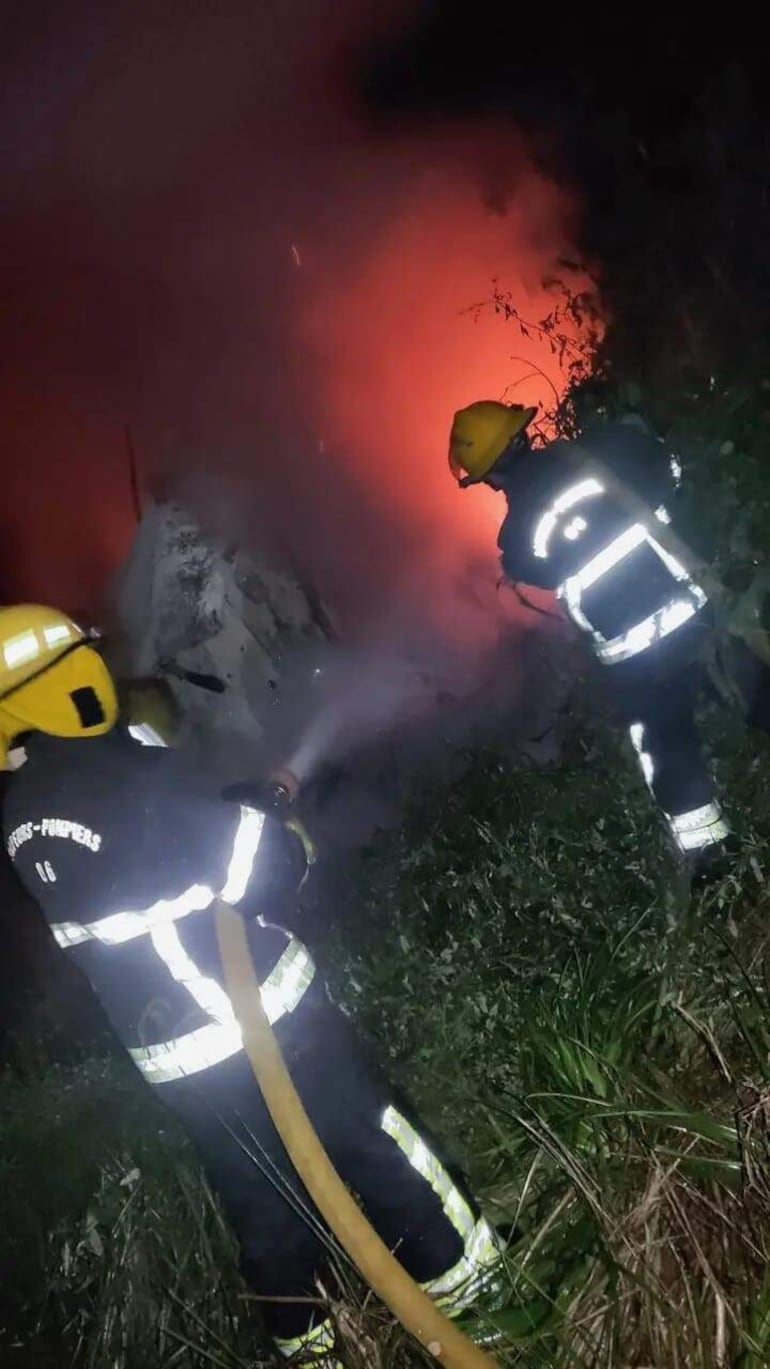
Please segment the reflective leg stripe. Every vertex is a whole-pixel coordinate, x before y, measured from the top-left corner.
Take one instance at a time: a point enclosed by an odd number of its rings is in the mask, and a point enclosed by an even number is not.
[[[423,1286],[439,1305],[448,1310],[459,1312],[471,1305],[491,1282],[492,1277],[500,1268],[501,1251],[491,1228],[484,1218],[479,1218],[475,1225],[464,1254],[456,1264],[442,1276],[426,1282]]]
[[[323,1359],[325,1364],[331,1369],[331,1362],[328,1358],[329,1352],[334,1350],[336,1338],[332,1321],[328,1319],[298,1336],[291,1338],[275,1338],[275,1344],[280,1353],[288,1358],[296,1355],[309,1359]]]
[[[217,1020],[165,1043],[129,1049],[134,1062],[151,1083],[159,1084],[203,1071],[238,1053],[242,1048],[241,1033],[228,997],[215,981],[200,975],[193,962],[180,945],[176,947],[168,934],[178,941],[176,929],[169,926],[153,933],[153,941],[174,976],[184,983],[198,1003]],[[260,987],[260,993],[267,1018],[271,1025],[296,1009],[313,980],[315,967],[310,955],[300,942],[292,938],[279,960]]]
[[[665,815],[679,848],[683,851],[699,850],[723,840],[730,834],[729,826],[723,817],[720,805],[716,800],[705,805],[674,816]],[[654,768],[652,757],[644,748],[644,725],[638,722],[632,724],[629,729],[631,741],[638,756],[645,780],[651,790],[654,776]]]
[[[464,1252],[455,1266],[423,1284],[423,1288],[440,1302],[449,1304],[458,1310],[472,1302],[493,1267],[499,1264],[500,1252],[492,1231],[485,1219],[475,1217],[471,1208],[444,1167],[407,1120],[394,1107],[390,1106],[384,1112],[381,1123],[382,1130],[395,1141],[412,1166],[429,1185],[440,1201],[445,1215],[462,1240]]]
[[[446,1216],[461,1237],[465,1251],[456,1264],[442,1275],[423,1283],[422,1287],[449,1311],[458,1312],[473,1301],[487,1279],[492,1268],[499,1265],[500,1251],[490,1227],[482,1217],[476,1220],[470,1207],[437,1157],[432,1153],[412,1126],[393,1106],[385,1108],[381,1123],[382,1130],[395,1141],[413,1167],[429,1185],[441,1202]],[[335,1332],[330,1319],[301,1335],[290,1339],[276,1339],[276,1345],[282,1355],[321,1360],[330,1368],[337,1363],[327,1358],[335,1347]]]
[[[430,1151],[414,1128],[394,1107],[390,1106],[384,1112],[381,1122],[381,1129],[393,1139],[406,1156],[412,1166],[429,1185],[441,1202],[445,1214],[465,1244],[473,1231],[475,1220],[472,1210],[452,1181],[450,1176],[435,1155]]]
[[[676,842],[683,852],[700,850],[723,840],[730,835],[730,827],[723,817],[720,805],[717,801],[712,801],[707,804],[695,809],[668,818]]]
[[[654,765],[651,754],[644,749],[644,724],[635,721],[629,728],[630,739],[638,757],[643,776],[648,787],[652,790],[654,775]]]
[[[141,910],[116,912],[88,924],[64,923],[52,924],[52,931],[59,945],[69,947],[93,937],[109,945],[118,945],[185,917],[194,912],[204,911],[214,899],[215,893],[211,886],[195,883],[172,898],[163,898]],[[226,902],[236,905],[245,894],[259,847],[265,819],[264,814],[242,805],[224,884],[218,895]]]

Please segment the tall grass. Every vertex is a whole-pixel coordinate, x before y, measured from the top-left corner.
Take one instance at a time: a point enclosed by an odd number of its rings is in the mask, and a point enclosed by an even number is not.
[[[47,1369],[74,1363],[90,1369],[138,1369],[142,1366],[236,1369],[261,1363],[259,1333],[237,1275],[235,1246],[183,1136],[121,1061],[108,1060],[46,1071],[34,1081],[8,1077],[2,1082],[2,1120],[0,1124],[0,1219],[2,1263],[0,1347],[2,1365]]]
[[[745,858],[736,874],[698,899],[691,899],[644,793],[611,733],[583,724],[569,770],[547,773],[482,761],[449,796],[414,813],[395,852],[385,847],[370,860],[366,911],[353,902],[339,913],[334,981],[340,994],[389,1055],[392,1071],[465,1163],[493,1218],[508,1226],[507,1305],[487,1315],[503,1336],[501,1355],[513,1365],[748,1366],[770,1363],[770,1286],[766,1279],[768,1244],[768,987],[765,966],[767,898],[762,862],[770,820],[761,777],[768,744],[725,725],[713,741],[745,842]]]
[[[770,1092],[768,1085],[767,897],[762,860],[770,823],[762,772],[768,747],[731,726],[713,735],[719,766],[742,822],[746,854],[737,874],[699,900],[690,902],[633,766],[610,732],[581,723],[564,768],[548,772],[480,756],[456,788],[417,801],[400,835],[373,849],[345,898],[335,882],[335,903],[316,948],[333,985],[401,1086],[468,1171],[487,1211],[509,1239],[501,1281],[467,1322],[472,1334],[493,1338],[502,1363],[520,1366],[660,1366],[753,1369],[770,1362]],[[0,1090],[1,1361],[16,1369],[74,1364],[96,1369],[163,1366],[238,1368],[269,1363],[255,1306],[237,1276],[233,1244],[182,1136],[118,1060],[5,1079]],[[424,1359],[345,1269],[318,1289],[338,1323],[341,1362],[354,1368],[422,1364]]]

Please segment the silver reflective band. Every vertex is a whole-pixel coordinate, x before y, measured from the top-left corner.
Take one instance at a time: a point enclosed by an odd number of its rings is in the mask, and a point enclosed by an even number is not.
[[[151,935],[153,947],[168,968],[173,978],[186,988],[200,1008],[218,1023],[231,1026],[236,1022],[234,1012],[228,996],[219,983],[211,977],[203,975],[182,944],[177,928],[171,923],[153,928]]]
[[[91,937],[109,945],[117,945],[151,932],[154,928],[168,924],[208,908],[215,896],[214,890],[208,885],[194,884],[174,898],[158,900],[144,910],[118,912],[81,926],[72,922],[51,925],[58,945],[69,948]],[[236,905],[245,894],[257,854],[265,820],[264,815],[256,810],[242,806],[224,884],[219,894],[226,902]]]
[[[580,593],[589,588],[634,550],[647,540],[647,534],[644,525],[637,523],[632,525],[614,539],[575,573],[564,582],[563,589],[568,598],[571,592],[579,599]]]
[[[582,516],[576,515],[569,523],[564,526],[563,535],[566,540],[573,541],[578,539],[587,528],[588,524]]]
[[[668,635],[694,616],[707,602],[707,595],[690,577],[686,569],[674,556],[661,546],[643,524],[637,522],[624,531],[559,587],[558,596],[565,599],[570,615],[576,624],[593,635],[599,660],[609,664],[628,659],[632,657]],[[582,608],[582,594],[635,550],[646,543],[662,561],[674,579],[685,587],[688,598],[675,598],[658,610],[616,637],[609,640],[593,628]]]
[[[284,1015],[294,1010],[312,983],[315,972],[314,962],[302,943],[293,937],[277,964],[260,987],[260,994],[265,1013],[271,1026]]]
[[[298,1336],[288,1339],[276,1338],[275,1344],[282,1355],[288,1358],[302,1353],[309,1358],[323,1358],[324,1365],[331,1369],[330,1362],[327,1357],[329,1351],[334,1350],[335,1340],[335,1333],[331,1320],[328,1319],[317,1326]]]
[[[181,1037],[162,1044],[144,1047],[129,1048],[129,1054],[150,1084],[160,1084],[198,1073],[216,1065],[238,1053],[242,1047],[241,1036],[237,1026],[211,1023]]]
[[[210,886],[194,884],[173,899],[159,899],[145,910],[119,912],[80,927],[80,934],[76,939],[71,931],[76,923],[52,924],[52,931],[58,943],[63,946],[69,946],[88,939],[95,939],[107,945],[118,945],[142,935],[152,932],[153,928],[185,917],[193,912],[204,911],[212,902],[214,894]]]
[[[163,945],[164,959],[169,955],[169,969],[184,977],[179,979],[202,1006],[220,1019],[165,1043],[130,1049],[131,1057],[150,1083],[159,1084],[201,1072],[238,1053],[242,1048],[241,1033],[228,997],[216,982],[198,974],[197,969],[183,950],[181,955],[169,945]],[[313,981],[315,966],[308,952],[300,942],[292,938],[277,963],[260,987],[260,994],[266,1015],[271,1025],[295,1010]],[[175,928],[163,928],[164,933],[170,931],[176,936]]]
[[[632,723],[629,729],[630,739],[638,757],[643,776],[648,787],[652,789],[654,774],[654,764],[650,753],[645,750],[644,743],[644,726],[641,722]]]
[[[232,854],[229,864],[225,883],[219,895],[225,902],[236,904],[242,899],[246,891],[257,853],[265,821],[264,813],[241,805],[239,826],[235,836]]]
[[[654,510],[655,516],[660,522],[667,525],[671,523],[671,517],[665,506],[661,504]]]
[[[442,1307],[458,1311],[474,1302],[482,1291],[489,1287],[493,1276],[500,1268],[501,1253],[492,1230],[484,1218],[479,1218],[467,1243],[463,1256],[446,1274],[423,1285],[425,1289]]]
[[[51,924],[51,930],[59,946],[65,948],[77,945],[91,938],[91,934],[83,925],[72,922]]]
[[[707,804],[680,814],[669,816],[669,822],[676,841],[682,851],[699,850],[723,840],[730,835],[729,825],[723,818],[720,805],[714,800]]]
[[[666,815],[667,821],[681,851],[698,850],[723,840],[729,835],[731,829],[723,817],[720,806],[715,800],[707,804],[674,816]],[[651,756],[644,748],[645,728],[641,722],[635,722],[629,728],[630,739],[639,758],[641,769],[648,786],[651,790],[654,778],[654,764]]]
[[[604,663],[611,663],[627,659],[646,649],[655,642],[663,639],[695,615],[699,607],[690,600],[675,599],[616,638],[597,644],[597,655]]]
[[[678,458],[675,454],[671,454],[669,460],[669,467],[676,486],[678,487],[682,477],[682,467]]]
[[[604,488],[597,479],[589,477],[560,493],[554,500],[552,505],[537,523],[533,536],[533,554],[540,559],[545,559],[548,554],[548,544],[561,516],[583,500],[604,493]]]
[[[142,745],[166,748],[166,743],[157,731],[148,723],[142,723],[140,724],[131,724],[127,729],[131,737]]]
[[[382,1130],[395,1141],[418,1174],[427,1182],[441,1203],[445,1215],[460,1237],[464,1248],[462,1257],[453,1267],[423,1284],[423,1288],[434,1297],[459,1309],[472,1301],[494,1267],[499,1265],[500,1253],[493,1232],[483,1217],[476,1219],[472,1210],[444,1167],[407,1120],[391,1105],[385,1109],[381,1123]]]
[[[472,1232],[476,1220],[469,1205],[459,1192],[445,1169],[437,1158],[429,1149],[409,1122],[391,1105],[385,1109],[381,1122],[381,1129],[393,1139],[406,1156],[412,1166],[428,1183],[442,1204],[445,1214],[464,1242]]]

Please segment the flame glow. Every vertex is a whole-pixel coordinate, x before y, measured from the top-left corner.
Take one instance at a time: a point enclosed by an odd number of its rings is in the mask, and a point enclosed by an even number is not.
[[[502,214],[484,205],[477,180],[446,158],[453,141],[443,134],[442,144],[423,148],[423,164],[404,184],[365,239],[358,239],[344,256],[335,248],[317,256],[306,273],[296,328],[303,358],[311,351],[311,398],[317,425],[324,435],[324,461],[338,463],[350,479],[366,489],[386,520],[398,528],[412,552],[391,574],[409,586],[433,584],[432,598],[441,599],[441,583],[456,583],[469,561],[490,565],[487,581],[494,584],[496,561],[495,538],[505,508],[500,497],[484,486],[461,492],[450,475],[447,463],[448,434],[455,409],[482,397],[553,407],[567,380],[547,337],[532,327],[526,336],[491,305],[495,280],[527,321],[545,317],[558,300],[541,284],[562,250],[572,207],[562,192],[531,170],[520,170],[515,194]],[[447,622],[464,616],[457,603],[442,615]],[[367,194],[366,180],[357,193]]]

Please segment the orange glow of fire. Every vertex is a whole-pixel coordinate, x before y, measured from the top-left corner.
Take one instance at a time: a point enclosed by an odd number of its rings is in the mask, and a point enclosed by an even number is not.
[[[501,497],[486,488],[460,491],[447,470],[447,441],[454,410],[479,398],[497,398],[552,408],[567,379],[545,336],[531,328],[528,337],[490,305],[496,280],[527,321],[547,316],[557,300],[540,283],[560,250],[559,234],[566,207],[561,192],[529,171],[507,214],[485,208],[475,187],[460,176],[432,170],[414,181],[398,203],[390,206],[375,234],[351,259],[319,266],[303,281],[306,290],[299,325],[304,348],[311,347],[314,358],[314,404],[325,448],[375,494],[385,517],[396,520],[434,556],[491,555],[502,514]]]

